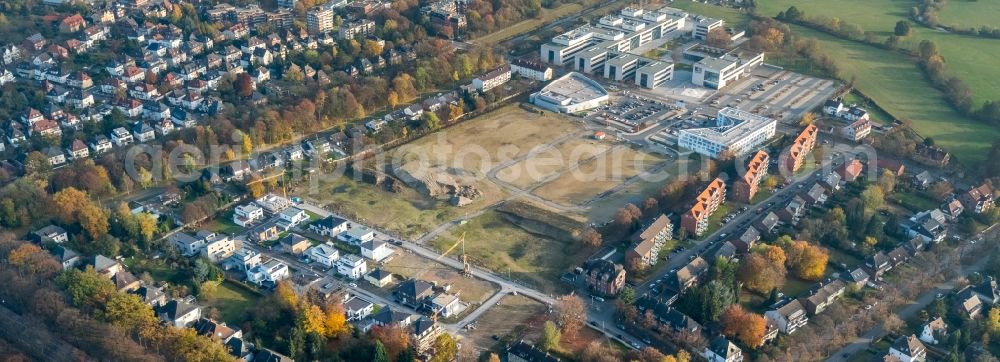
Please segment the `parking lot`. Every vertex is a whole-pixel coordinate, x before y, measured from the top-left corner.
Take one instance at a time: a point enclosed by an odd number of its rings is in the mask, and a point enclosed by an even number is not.
[[[802,114],[814,108],[827,99],[831,98],[837,90],[838,85],[834,80],[821,79],[766,66],[755,68],[753,75],[723,89],[706,99],[707,105],[718,108],[727,107],[733,107],[790,123],[798,122]]]
[[[675,117],[683,111],[676,106],[660,101],[641,96],[625,91],[623,95],[613,99],[611,103],[599,108],[587,116],[588,120],[614,127],[622,131],[630,133],[644,129],[663,119]]]

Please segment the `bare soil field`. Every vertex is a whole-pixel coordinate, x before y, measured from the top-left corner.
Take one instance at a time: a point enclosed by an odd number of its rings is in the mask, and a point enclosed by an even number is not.
[[[543,324],[546,319],[547,306],[534,300],[518,295],[507,295],[500,300],[500,304],[491,308],[479,317],[476,322],[479,327],[469,332],[469,337],[477,348],[489,349],[498,342],[492,339],[493,334],[499,337],[509,336],[511,340],[523,339],[529,341],[534,341],[540,333]]]
[[[549,112],[542,114],[534,113],[512,105],[422,138],[393,151],[393,173],[411,187],[424,194],[434,197],[446,195],[458,186],[470,186],[479,191],[485,205],[506,196],[500,186],[488,181],[487,172],[505,162],[517,159],[540,147],[553,143],[558,143],[584,133],[579,125],[570,118]]]
[[[522,160],[497,172],[496,177],[501,180],[522,189],[528,189],[547,178],[564,171],[576,164],[599,155],[611,147],[610,143],[580,136],[580,137],[568,139],[554,147],[536,154],[532,157]]]
[[[463,276],[459,271],[437,262],[411,253],[397,250],[392,260],[384,265],[384,269],[404,278],[414,277],[429,282],[435,282],[439,285],[451,284],[451,292],[459,295],[459,299],[468,304],[480,304],[499,290],[496,286],[489,282],[475,278]]]
[[[580,205],[620,184],[629,178],[654,168],[665,160],[662,157],[625,146],[620,146],[601,157],[588,161],[577,168],[542,186],[535,191],[536,195],[552,201],[568,205]]]

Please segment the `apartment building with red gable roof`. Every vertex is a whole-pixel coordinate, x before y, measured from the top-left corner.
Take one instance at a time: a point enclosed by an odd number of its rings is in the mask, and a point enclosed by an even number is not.
[[[709,217],[715,212],[720,204],[725,200],[726,192],[726,186],[724,181],[720,178],[716,178],[698,195],[692,208],[681,217],[681,226],[693,235],[700,236],[707,230]]]
[[[766,175],[769,161],[769,155],[764,151],[760,149],[748,163],[746,173],[740,178],[734,181],[732,186],[731,199],[736,202],[749,203],[758,192],[760,183]]]
[[[810,124],[797,136],[788,150],[785,162],[786,169],[792,172],[798,171],[807,159],[807,155],[811,152],[814,147],[818,133],[818,128],[814,125]]]

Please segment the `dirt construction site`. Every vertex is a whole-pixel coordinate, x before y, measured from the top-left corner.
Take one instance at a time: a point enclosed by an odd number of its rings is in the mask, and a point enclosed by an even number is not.
[[[420,139],[396,150],[392,172],[410,187],[432,197],[454,197],[456,190],[475,190],[464,195],[474,195],[475,199],[467,200],[470,210],[476,210],[503,200],[521,199],[561,213],[570,213],[581,221],[600,221],[610,215],[601,202],[632,183],[643,183],[643,176],[663,168],[669,160],[665,157],[638,149],[628,143],[594,137],[594,131],[586,128],[582,120],[550,112],[543,112],[512,105]]]

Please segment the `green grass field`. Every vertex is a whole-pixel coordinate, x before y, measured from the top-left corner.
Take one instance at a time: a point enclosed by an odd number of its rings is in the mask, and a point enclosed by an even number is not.
[[[966,28],[986,26],[993,27],[1000,27],[1000,7],[995,2],[989,1],[954,1],[948,3],[945,7],[939,14],[939,22],[951,26],[959,28]]]
[[[701,3],[688,0],[680,0],[672,3],[667,6],[687,11],[696,14],[725,20],[728,26],[734,26],[738,28],[742,28],[749,24],[750,20],[748,16],[736,9]]]
[[[372,185],[356,181],[349,177],[339,177],[333,181],[321,183],[321,192],[308,196],[324,204],[329,204],[337,210],[357,216],[364,222],[410,237],[418,237],[440,224],[470,211],[451,206],[443,201],[424,197],[413,190],[405,187],[398,193],[382,191]]]
[[[463,233],[466,239],[465,250],[473,263],[483,266],[503,276],[510,275],[514,280],[525,281],[547,293],[557,292],[560,276],[586,257],[586,250],[577,242],[568,242],[530,233],[507,220],[499,212],[487,211],[481,215],[431,241],[432,245],[439,250],[449,249]],[[457,255],[459,251],[452,251]]]
[[[994,54],[1000,54],[1000,39],[989,39],[949,33],[921,26],[908,19],[909,10],[915,2],[894,0],[760,0],[758,4],[758,14],[765,16],[773,16],[793,5],[804,12],[807,17],[820,16],[831,18],[838,18],[845,22],[858,25],[866,31],[876,33],[881,39],[890,36],[897,21],[903,20],[911,23],[912,33],[901,43],[903,48],[914,48],[923,39],[934,41],[947,62],[947,69],[964,81],[974,91],[976,104],[980,105],[987,100],[1000,100],[1000,83],[993,81],[1000,77],[1000,68],[994,66]],[[941,19],[944,24],[966,24],[978,26],[992,22],[991,26],[998,26],[1000,15],[1000,6],[989,2],[950,2],[945,7],[942,17],[950,12],[956,12],[955,20]]]
[[[897,117],[911,120],[916,131],[924,137],[930,137],[957,156],[964,165],[974,165],[982,161],[986,151],[994,140],[1000,137],[999,130],[958,114],[942,99],[942,93],[930,86],[917,66],[911,59],[901,54],[876,48],[863,44],[844,40],[803,27],[792,26],[792,30],[801,36],[816,38],[827,52],[838,63],[843,77],[849,79],[854,75],[856,88],[877,102],[884,109]]]
[[[205,303],[209,306],[218,309],[221,319],[232,326],[239,326],[246,320],[261,296],[229,281],[224,281],[218,285],[214,297]]]

